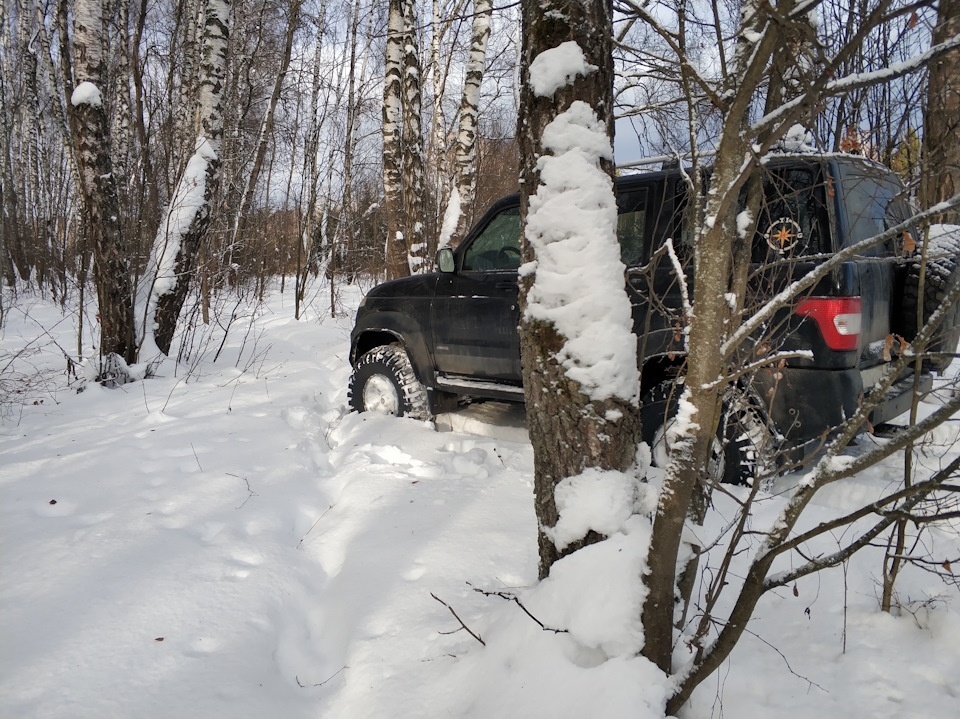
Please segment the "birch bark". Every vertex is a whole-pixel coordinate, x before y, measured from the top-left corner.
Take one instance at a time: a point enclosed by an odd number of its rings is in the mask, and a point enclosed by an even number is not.
[[[153,362],[162,354],[169,352],[177,321],[195,271],[200,251],[210,220],[212,199],[218,188],[223,124],[222,98],[226,69],[231,0],[206,0],[205,18],[198,98],[197,133],[193,153],[180,177],[154,242],[147,270],[138,293],[137,320],[143,324],[138,327],[141,360]]]
[[[72,133],[81,182],[79,190],[83,198],[82,231],[94,256],[94,277],[99,300],[101,377],[116,370],[115,355],[130,363],[136,360],[136,345],[134,336],[133,293],[125,244],[121,232],[118,196],[110,153],[109,122],[103,101],[106,77],[103,53],[104,31],[101,3],[97,0],[76,0],[73,18],[74,40],[73,50],[75,87],[70,99]]]
[[[388,31],[386,41],[383,109],[382,113],[383,153],[383,176],[387,230],[385,253],[387,261],[387,278],[392,279],[409,275],[403,229],[405,224],[404,215],[401,130],[402,132],[402,79],[404,36],[403,0],[390,0],[388,11]]]

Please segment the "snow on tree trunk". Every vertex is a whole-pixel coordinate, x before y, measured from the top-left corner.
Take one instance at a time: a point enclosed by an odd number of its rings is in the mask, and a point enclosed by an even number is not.
[[[154,242],[147,270],[138,293],[137,319],[144,324],[138,328],[141,361],[154,361],[160,353],[168,354],[180,311],[184,303],[196,266],[201,244],[210,221],[211,202],[219,181],[220,153],[223,131],[222,96],[225,76],[231,0],[206,0],[198,102],[198,131],[193,153],[180,177]]]
[[[421,73],[415,0],[405,0],[403,4],[404,34],[402,86],[402,114],[403,118],[402,137],[403,191],[405,223],[404,228],[409,274],[416,274],[425,271],[428,267],[427,259],[428,251],[423,224],[425,187],[422,130],[422,108]]]
[[[446,211],[439,243],[441,247],[449,243],[452,236],[458,243],[468,230],[469,215],[464,212],[464,207],[472,205],[476,186],[476,143],[478,127],[480,93],[485,67],[487,45],[490,33],[490,21],[492,10],[492,0],[476,0],[474,4],[474,17],[470,52],[465,72],[465,80],[461,103],[459,125],[456,146],[454,190]]]
[[[960,190],[960,49],[956,48],[931,62],[924,122],[924,158],[926,162],[924,204],[927,208],[949,199]],[[933,30],[932,44],[944,42],[960,34],[960,0],[940,0],[937,25]],[[941,215],[939,222],[951,224],[960,224],[960,209],[955,208]]]
[[[130,364],[137,358],[134,334],[133,296],[126,247],[121,233],[119,199],[110,154],[109,123],[102,97],[106,75],[103,54],[103,22],[101,5],[98,0],[76,0],[73,18],[74,35],[73,56],[75,60],[74,76],[78,82],[71,95],[70,102],[75,151],[80,174],[80,193],[83,197],[82,226],[88,247],[92,248],[94,256],[94,274],[99,304],[98,309],[101,328],[99,350],[103,365],[116,365],[116,356]]]
[[[409,275],[403,231],[404,221],[402,155],[401,137],[402,105],[401,101],[404,36],[403,0],[390,0],[388,11],[388,26],[385,56],[384,94],[382,114],[383,154],[383,178],[387,224],[386,253],[388,280]]]
[[[621,499],[612,503],[621,508],[636,489],[632,468],[639,439],[637,396],[639,383],[630,304],[626,294],[616,233],[617,215],[612,176],[612,5],[606,1],[574,3],[529,0],[523,4],[522,88],[518,133],[522,162],[521,209],[525,230],[522,244],[524,265],[520,269],[521,355],[529,430],[535,458],[535,506],[539,525],[540,575],[545,577],[556,560],[617,530],[621,518],[597,516],[586,522],[571,519],[577,508],[562,498],[598,492]]]

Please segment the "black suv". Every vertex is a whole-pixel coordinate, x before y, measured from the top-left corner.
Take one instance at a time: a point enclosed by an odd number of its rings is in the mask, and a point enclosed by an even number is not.
[[[497,201],[455,250],[441,249],[437,256],[438,271],[384,283],[372,289],[360,304],[351,340],[350,403],[355,410],[427,418],[462,399],[523,400],[518,331],[518,278],[521,231],[518,194]],[[754,348],[812,351],[812,358],[793,359],[775,371],[761,371],[740,381],[772,439],[796,461],[816,449],[828,432],[853,413],[862,397],[879,378],[890,355],[889,335],[915,335],[917,310],[916,275],[902,236],[843,263],[754,338]],[[831,253],[878,234],[911,216],[902,184],[890,170],[853,155],[783,155],[763,164],[765,197],[752,248],[747,310],[804,274]],[[691,233],[686,225],[686,186],[679,170],[661,170],[617,178],[618,233],[641,365],[643,439],[656,446],[672,407],[673,385],[682,377],[684,357],[678,278],[673,261],[657,250],[671,237],[692,286]],[[875,426],[909,409],[915,379],[907,372],[869,419]],[[957,279],[956,258],[944,259],[939,274],[928,272],[929,297]],[[945,352],[955,351],[958,320],[956,311],[948,320]],[[927,373],[917,379],[923,392],[932,385]],[[727,480],[736,471],[737,460],[726,463]]]

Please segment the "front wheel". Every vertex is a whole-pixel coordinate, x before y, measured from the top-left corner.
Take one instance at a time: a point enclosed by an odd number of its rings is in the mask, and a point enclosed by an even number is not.
[[[767,473],[770,468],[773,444],[771,434],[762,414],[753,401],[739,388],[731,388],[725,395],[721,409],[721,418],[709,461],[708,472],[711,480],[729,484],[752,485],[755,479]],[[653,465],[665,469],[668,457],[668,431],[675,418],[679,397],[683,389],[683,378],[666,380],[648,390],[642,399],[641,418],[643,438],[650,446]]]
[[[359,412],[368,412],[426,420],[431,419],[427,391],[417,378],[406,351],[400,345],[383,345],[375,348],[362,355],[355,367],[350,379],[348,390],[348,400],[352,408]]]

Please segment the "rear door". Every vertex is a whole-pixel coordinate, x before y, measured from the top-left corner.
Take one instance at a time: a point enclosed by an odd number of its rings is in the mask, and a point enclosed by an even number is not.
[[[841,163],[839,167],[842,193],[844,248],[877,235],[906,218],[908,211],[902,197],[903,189],[899,182],[885,170],[865,165]],[[853,261],[859,283],[859,293],[862,298],[862,362],[866,365],[882,363],[882,353],[886,337],[891,331],[892,298],[894,293],[895,253],[894,243],[892,241],[867,249]]]

